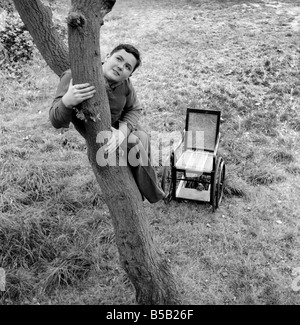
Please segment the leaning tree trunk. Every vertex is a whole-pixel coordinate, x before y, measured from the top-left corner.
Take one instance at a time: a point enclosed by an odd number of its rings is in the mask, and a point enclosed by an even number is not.
[[[89,160],[102,191],[112,219],[115,232],[115,236],[122,266],[127,273],[136,290],[137,304],[150,304],[154,305],[171,304],[179,304],[180,300],[176,284],[167,259],[163,257],[156,247],[152,238],[146,213],[142,203],[141,196],[129,168],[113,166],[113,162],[107,166],[101,168],[97,162],[97,155],[102,149],[97,137],[101,131],[110,130],[110,112],[102,70],[100,52],[100,28],[103,23],[103,18],[113,7],[115,0],[72,0],[72,7],[68,16],[69,50],[70,63],[74,83],[83,83],[88,82],[96,87],[97,91],[94,97],[82,104],[82,111],[85,117],[85,127],[86,131],[85,138],[87,143]],[[38,0],[14,0],[15,6],[44,58],[51,68],[58,74],[62,73],[61,68],[70,66],[63,47],[53,34],[54,30],[50,28],[52,19],[48,11]],[[43,24],[39,18],[43,16]],[[37,29],[37,19],[40,23]]]

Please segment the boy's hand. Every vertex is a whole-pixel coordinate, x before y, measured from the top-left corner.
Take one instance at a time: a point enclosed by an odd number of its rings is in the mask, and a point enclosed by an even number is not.
[[[122,143],[126,137],[123,132],[119,130],[112,127],[111,128],[111,132],[112,130],[111,137],[107,143],[106,152],[109,154],[113,153]]]
[[[72,108],[77,105],[81,103],[85,100],[89,99],[93,97],[96,91],[94,86],[90,86],[90,84],[89,83],[79,84],[73,85],[73,79],[71,79],[67,93],[62,97],[62,100],[64,104],[67,108]]]

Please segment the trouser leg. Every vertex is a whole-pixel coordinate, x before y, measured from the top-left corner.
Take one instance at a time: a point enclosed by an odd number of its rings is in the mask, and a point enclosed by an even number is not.
[[[156,173],[151,164],[149,157],[150,144],[148,135],[144,131],[138,130],[130,134],[128,138],[128,148],[127,146],[128,154],[128,162],[131,169],[137,185],[142,195],[151,203],[157,202],[165,197],[165,194],[159,186],[157,178]]]

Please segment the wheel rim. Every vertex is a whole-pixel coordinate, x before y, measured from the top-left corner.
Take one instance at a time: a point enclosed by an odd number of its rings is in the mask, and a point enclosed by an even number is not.
[[[167,200],[171,198],[172,190],[172,168],[174,164],[174,155],[172,154],[170,158],[170,166],[165,166],[164,165],[162,174],[161,187],[164,192],[165,192]]]
[[[164,166],[166,167],[163,167],[162,177],[161,186],[162,190],[165,191],[166,191],[167,183],[169,179],[170,181],[170,173],[171,171],[169,166]]]
[[[223,197],[224,182],[225,176],[225,164],[222,158],[221,157],[218,166],[217,176],[216,187],[216,206],[219,207]]]

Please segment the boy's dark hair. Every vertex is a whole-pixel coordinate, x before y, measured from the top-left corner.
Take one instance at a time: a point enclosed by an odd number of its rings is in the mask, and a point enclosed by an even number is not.
[[[110,55],[112,55],[117,52],[123,49],[127,52],[131,54],[136,58],[137,62],[133,70],[133,73],[141,64],[141,57],[140,53],[133,45],[127,44],[120,44],[114,48],[111,52]]]

